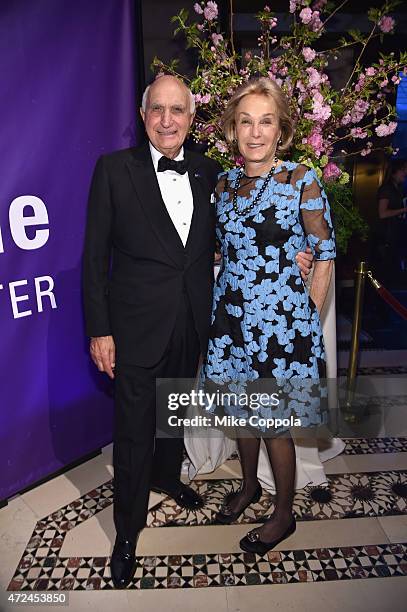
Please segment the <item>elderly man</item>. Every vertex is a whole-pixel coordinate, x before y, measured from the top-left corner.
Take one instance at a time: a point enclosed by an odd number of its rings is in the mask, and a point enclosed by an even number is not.
[[[201,155],[184,150],[183,145],[193,121],[195,107],[193,95],[181,81],[171,76],[162,76],[145,91],[141,113],[150,143],[141,147],[118,151],[100,158],[96,165],[90,190],[84,259],[84,293],[87,333],[91,338],[90,353],[98,369],[115,379],[115,417],[113,454],[114,476],[114,521],[117,534],[111,561],[111,572],[114,585],[120,588],[127,586],[134,573],[136,544],[140,530],[145,526],[150,489],[168,494],[184,507],[198,508],[203,500],[189,487],[180,481],[183,446],[182,438],[155,438],[156,378],[194,378],[200,354],[206,351],[212,299],[215,213],[211,198],[221,167],[214,161]],[[301,266],[307,268],[305,259]]]

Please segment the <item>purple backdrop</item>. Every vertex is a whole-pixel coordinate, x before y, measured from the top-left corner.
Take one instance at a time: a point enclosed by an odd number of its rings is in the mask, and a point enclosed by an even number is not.
[[[80,285],[82,248],[88,188],[93,167],[98,154],[134,144],[135,90],[134,16],[133,0],[93,0],[66,2],[51,0],[2,0],[0,8],[0,161],[0,330],[1,346],[0,391],[1,412],[0,453],[0,500],[8,497],[32,483],[111,441],[112,419],[111,388],[108,381],[96,372],[89,360],[84,332]]]

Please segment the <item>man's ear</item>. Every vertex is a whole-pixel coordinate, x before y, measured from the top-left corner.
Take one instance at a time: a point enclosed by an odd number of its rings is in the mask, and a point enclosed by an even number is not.
[[[190,127],[191,127],[195,118],[196,112],[195,112],[193,113],[192,113],[190,121]]]
[[[141,106],[139,110],[139,111],[142,118],[143,122],[145,122],[145,112]]]

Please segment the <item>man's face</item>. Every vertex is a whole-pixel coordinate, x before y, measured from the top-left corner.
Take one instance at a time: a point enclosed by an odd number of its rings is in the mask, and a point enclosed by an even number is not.
[[[148,137],[153,146],[164,155],[170,158],[176,157],[186,138],[193,121],[194,116],[190,111],[190,98],[187,88],[175,78],[170,76],[162,76],[150,86],[145,112],[140,110]]]

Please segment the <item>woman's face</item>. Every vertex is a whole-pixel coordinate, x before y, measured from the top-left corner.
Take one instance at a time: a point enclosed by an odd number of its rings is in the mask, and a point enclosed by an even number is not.
[[[238,147],[241,154],[247,162],[263,164],[272,163],[281,133],[277,108],[273,99],[269,95],[255,94],[248,94],[239,103],[236,108],[235,115],[236,135]]]

